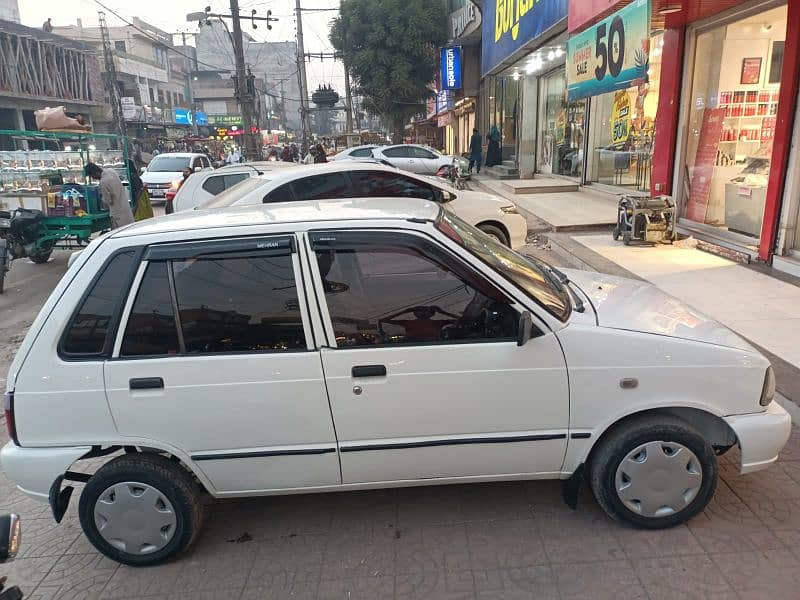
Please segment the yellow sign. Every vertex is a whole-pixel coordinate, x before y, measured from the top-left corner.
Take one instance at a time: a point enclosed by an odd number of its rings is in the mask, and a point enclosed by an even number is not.
[[[495,23],[495,42],[499,41],[502,36],[510,31],[513,40],[517,39],[519,32],[521,18],[527,13],[532,10],[539,0],[497,0],[496,4]]]
[[[626,90],[618,90],[615,95],[612,107],[610,125],[611,123],[611,140],[612,144],[624,144],[628,139],[630,134],[631,120],[631,109],[629,96]]]
[[[555,134],[555,144],[559,146],[563,145],[565,141],[566,125],[566,110],[563,109],[558,112],[556,119]]]

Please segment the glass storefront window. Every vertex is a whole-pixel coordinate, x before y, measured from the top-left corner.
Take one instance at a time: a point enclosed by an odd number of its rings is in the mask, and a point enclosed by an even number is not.
[[[647,79],[632,87],[592,97],[591,101],[588,146],[589,151],[587,181],[631,188],[640,191],[649,191],[651,174],[655,116],[657,112],[663,33],[650,38],[650,61]]]
[[[584,125],[586,101],[582,100],[575,102],[567,102],[566,83],[566,74],[563,67],[551,73],[539,77],[539,104],[540,118],[539,122],[538,161],[537,169],[540,173],[565,175],[580,178],[583,170]]]
[[[689,190],[684,199],[684,217],[696,222],[747,236],[755,243],[761,232],[776,119],[787,14],[785,5],[697,34],[688,120],[688,135],[681,189]]]

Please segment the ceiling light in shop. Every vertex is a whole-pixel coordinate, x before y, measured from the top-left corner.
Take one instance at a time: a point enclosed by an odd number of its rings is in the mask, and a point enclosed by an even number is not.
[[[676,13],[682,11],[682,6],[679,4],[666,4],[658,9],[658,14],[664,15]]]
[[[551,50],[548,52],[547,59],[551,61],[554,60],[555,56],[556,56],[554,50]]]
[[[519,71],[514,71],[514,73],[512,75],[512,79],[516,81],[519,80],[520,76],[520,75]]]
[[[561,47],[557,47],[555,51],[555,56],[556,58],[560,58],[563,54],[563,51]]]

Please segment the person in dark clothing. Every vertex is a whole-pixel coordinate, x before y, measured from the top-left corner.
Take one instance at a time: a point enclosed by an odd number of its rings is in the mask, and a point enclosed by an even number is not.
[[[325,152],[321,144],[319,144],[314,147],[314,164],[323,163],[328,163]]]
[[[482,158],[482,138],[477,128],[474,128],[470,141],[469,150],[469,165],[468,169],[471,174],[473,166],[477,166],[477,173],[480,173]]]
[[[502,162],[500,142],[501,142],[501,135],[496,125],[493,125],[490,130],[489,134],[487,135],[488,145],[486,159],[486,166],[489,167],[497,165]]]

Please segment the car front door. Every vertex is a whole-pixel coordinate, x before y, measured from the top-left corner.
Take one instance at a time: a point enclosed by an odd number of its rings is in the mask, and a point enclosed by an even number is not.
[[[440,156],[424,148],[415,146],[411,148],[413,156],[415,157],[418,168],[416,172],[427,174],[435,174],[441,163]]]
[[[112,357],[104,366],[107,396],[119,434],[158,447],[176,448],[188,454],[221,493],[340,484],[340,473],[333,429],[320,359],[312,337],[294,236],[265,236],[216,241],[152,245],[146,250],[125,309]]]
[[[413,155],[410,147],[405,145],[397,146],[386,148],[382,153],[386,160],[392,165],[398,168],[413,172],[417,172],[419,168],[416,158]]]
[[[522,307],[481,273],[429,239],[406,231],[316,231],[308,234],[307,244],[329,347],[322,349],[322,360],[339,446],[343,483],[555,473],[560,470],[565,452],[568,421],[568,385],[564,357],[554,333],[541,333],[520,348],[516,341]]]

